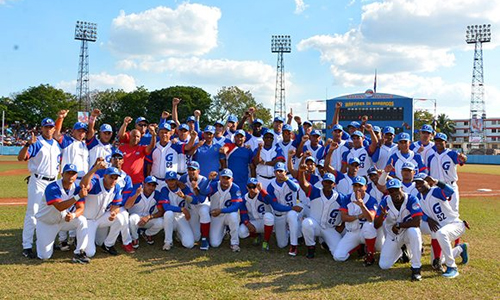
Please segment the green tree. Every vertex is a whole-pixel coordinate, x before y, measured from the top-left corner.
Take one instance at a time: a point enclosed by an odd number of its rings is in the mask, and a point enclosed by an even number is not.
[[[444,133],[449,137],[454,133],[455,129],[455,124],[447,115],[443,113],[444,114],[439,114],[436,121],[436,131]]]
[[[250,91],[244,91],[235,86],[229,87],[222,87],[214,97],[210,111],[210,119],[213,123],[218,120],[226,120],[229,115],[234,115],[239,118],[251,107],[255,107],[256,111],[256,117],[262,119],[265,125],[270,125],[272,117],[270,110],[264,107],[262,103],[258,103],[252,95]]]
[[[110,124],[115,127],[121,125],[125,116],[123,116],[118,113],[121,109],[122,100],[128,93],[120,89],[118,90],[109,89],[104,91],[98,91],[93,95],[92,100],[92,108],[97,108],[101,111],[102,115],[100,116],[99,125],[105,123]]]
[[[414,128],[417,133],[414,134],[414,140],[418,140],[419,138],[419,134],[417,131],[425,124],[432,124],[434,120],[434,115],[428,111],[422,109],[418,109],[414,111]]]

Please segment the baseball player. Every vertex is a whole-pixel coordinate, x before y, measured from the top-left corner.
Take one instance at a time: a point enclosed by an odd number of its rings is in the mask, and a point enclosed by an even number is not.
[[[342,161],[344,152],[350,151],[346,141],[342,139],[343,129],[342,125],[338,124],[334,124],[332,128],[332,139],[334,143],[331,145],[337,145],[333,148],[329,147],[327,150],[327,156],[329,151],[333,151],[332,152],[329,164],[336,170],[342,170]],[[326,154],[325,159],[326,161]]]
[[[219,247],[223,239],[225,231],[225,226],[229,226],[230,238],[230,247],[233,252],[240,252],[238,231],[240,220],[238,210],[242,202],[240,187],[233,183],[233,172],[229,169],[223,169],[219,175],[219,181],[214,181],[217,176],[217,172],[213,171],[209,174],[208,181],[204,183],[200,186],[200,193],[209,197],[211,214],[210,235],[210,245],[213,247]]]
[[[466,155],[447,148],[446,149],[447,135],[443,133],[437,133],[434,139],[435,147],[435,151],[428,157],[427,164],[429,171],[429,175],[438,180],[442,181],[451,186],[452,186],[454,191],[450,204],[453,209],[458,212],[459,210],[459,191],[457,182],[458,180],[457,165],[462,165],[466,163],[467,159]]]
[[[203,176],[208,177],[209,173],[213,171],[218,171],[222,168],[224,168],[226,163],[224,155],[220,151],[221,145],[215,144],[213,140],[215,131],[215,126],[207,125],[204,130],[203,135],[203,139],[195,145],[193,151],[196,151],[194,155],[195,160],[200,164],[200,172]]]
[[[394,165],[394,170],[389,174],[393,177],[395,177],[401,180],[403,175],[401,173],[402,169],[402,165],[406,162],[410,162],[414,164],[417,168],[416,169],[417,173],[423,172],[427,174],[427,169],[423,162],[421,155],[418,153],[416,153],[409,148],[411,139],[408,133],[403,132],[398,135],[398,139],[397,141],[399,150],[396,150],[392,156],[388,160],[387,165]]]
[[[372,159],[377,169],[383,170],[387,164],[388,160],[397,149],[397,144],[393,143],[395,133],[395,129],[391,126],[387,126],[382,129],[383,136],[383,140],[379,142],[379,145],[373,154]]]
[[[375,229],[384,226],[386,234],[386,238],[381,251],[379,265],[381,269],[389,269],[401,257],[402,253],[401,247],[405,244],[411,251],[411,266],[412,274],[411,279],[417,281],[421,281],[421,256],[422,240],[420,228],[420,223],[423,213],[417,198],[413,196],[403,192],[401,181],[395,178],[388,180],[386,187],[389,194],[383,198],[379,206],[375,220]]]
[[[339,209],[345,196],[334,191],[335,181],[335,176],[330,173],[326,173],[321,181],[322,189],[315,187],[306,180],[305,173],[306,166],[302,165],[299,169],[299,182],[302,189],[310,199],[310,211],[309,216],[302,221],[302,231],[307,248],[308,246],[307,258],[314,258],[315,252],[316,237],[321,237],[328,246],[329,250],[333,256],[338,243],[341,239],[341,235],[343,228]]]
[[[258,148],[254,152],[253,162],[256,166],[257,179],[261,182],[264,189],[267,189],[267,187],[274,178],[274,167],[276,163],[285,161],[284,154],[279,146],[274,145],[274,135],[272,131],[266,130],[263,134],[264,138],[264,142],[258,145]]]
[[[161,189],[161,196],[163,203],[163,208],[165,212],[163,216],[163,223],[165,235],[163,250],[169,251],[173,245],[173,231],[176,230],[181,240],[182,245],[186,248],[190,248],[194,247],[194,236],[189,223],[190,217],[190,213],[187,208],[187,204],[193,201],[194,196],[188,188],[181,189],[179,186],[176,171],[168,171],[165,176],[166,185]]]
[[[383,185],[379,184],[379,178],[380,176],[378,171],[374,166],[368,170],[368,175],[369,181],[367,187],[367,193],[371,196],[377,200],[377,204],[379,204],[387,192],[385,185],[385,182]],[[375,249],[380,252],[380,251],[385,240],[385,233],[382,227],[377,229],[377,236],[375,245]]]
[[[84,204],[79,200],[87,196],[87,191],[85,187],[81,188],[75,185],[78,172],[76,165],[72,164],[66,164],[63,169],[62,178],[49,184],[46,189],[39,210],[36,215],[37,221],[36,225],[37,235],[37,257],[43,260],[49,259],[53,253],[54,239],[60,230],[68,231],[75,230],[77,235],[77,244],[74,253],[73,262],[80,263],[89,263],[90,261],[85,253],[88,241],[87,226],[87,219],[83,216]],[[75,212],[69,212],[69,208],[76,206]]]
[[[280,116],[276,116],[273,121],[273,125],[272,123],[273,129],[270,131],[272,132],[274,136],[273,143],[275,145],[282,141],[283,139],[283,127],[285,122],[284,118]]]
[[[178,133],[177,137],[171,136],[171,139],[174,144],[176,139],[178,144],[184,145],[190,143],[191,137],[189,130],[189,126],[186,124],[180,124],[177,133]],[[178,154],[178,169],[177,171],[179,176],[185,175],[187,171],[187,167],[192,159],[192,155],[191,151],[188,153],[184,153]],[[197,135],[194,142],[197,143],[200,141]]]
[[[294,195],[300,188],[295,179],[289,178],[286,174],[285,166],[283,162],[278,162],[274,167],[275,179],[271,182],[267,188],[267,193],[272,197],[271,206],[272,206],[275,218],[275,231],[278,247],[283,248],[287,246],[289,238],[290,240],[290,245],[289,256],[296,256],[298,253],[297,245],[298,247],[299,225],[299,214],[303,208],[297,205]],[[287,224],[288,225],[289,233],[287,230]]]
[[[345,228],[346,232],[338,244],[334,252],[333,258],[337,261],[346,261],[352,252],[357,250],[363,242],[366,246],[366,255],[364,261],[364,266],[371,266],[374,262],[375,245],[377,233],[372,223],[374,219],[377,207],[377,200],[372,197],[366,192],[367,184],[365,177],[361,176],[357,176],[352,179],[353,192],[345,197],[339,209],[341,214],[341,219],[345,224]]]
[[[294,140],[292,140],[292,126],[288,124],[284,124],[282,130],[282,137],[283,139],[279,142],[276,144],[282,149],[283,153],[283,154],[287,154],[292,150],[296,150],[296,147],[292,144],[294,144]],[[292,159],[292,164],[295,168],[296,162],[295,163],[296,158],[297,157],[293,156]],[[285,155],[285,163],[288,167],[288,157],[289,156]]]
[[[336,190],[340,193],[346,195],[353,193],[353,180],[358,174],[359,166],[361,165],[361,161],[358,158],[354,157],[350,158],[348,162],[347,173],[342,173],[336,170],[333,174],[335,175],[337,181],[336,184]]]
[[[243,194],[247,193],[246,186],[250,172],[255,173],[252,162],[253,156],[253,152],[248,148],[244,146],[245,138],[245,132],[241,129],[236,131],[233,135],[234,143],[227,141],[220,150],[225,156],[227,161],[227,167],[233,171],[234,177],[233,182],[239,186]]]
[[[352,143],[352,147],[347,153],[347,151],[343,153],[343,163],[341,171],[346,173],[347,169],[347,164],[350,158],[358,158],[360,162],[358,171],[358,175],[363,176],[367,176],[367,170],[372,166],[373,162],[371,157],[377,148],[378,140],[376,134],[374,133],[372,125],[366,124],[365,126],[373,137],[369,146],[363,146],[363,141],[366,139],[363,133],[357,130],[351,135]]]
[[[153,236],[160,232],[163,228],[163,218],[164,212],[163,205],[165,201],[161,197],[160,192],[155,190],[158,184],[157,179],[153,176],[149,176],[145,178],[143,186],[141,186],[136,190],[135,194],[128,198],[123,207],[129,211],[129,225],[133,248],[136,249],[139,247],[139,229],[145,229],[143,236],[149,245],[153,245],[154,241]]]
[[[127,126],[131,123],[133,119],[127,115],[124,119],[122,126],[121,126],[117,135],[120,143],[127,144],[130,142],[131,137],[131,133],[135,130],[137,130],[139,134],[139,140],[137,144],[143,146],[148,146],[151,142],[152,135],[151,132],[148,132],[148,121],[143,117],[138,117],[135,122],[135,127],[133,131],[127,132]]]
[[[404,192],[415,197],[418,193],[418,191],[413,180],[416,173],[416,166],[411,162],[405,162],[401,165],[402,187]],[[388,164],[382,172],[378,182],[382,187],[383,192],[387,192],[385,186],[388,180],[393,178],[387,175],[394,169],[392,164]]]
[[[226,140],[228,139],[224,136],[225,130],[225,125],[223,121],[217,120],[214,124],[215,130],[214,139],[214,143],[221,145],[219,146],[224,146],[227,142],[231,142],[231,140]]]
[[[419,176],[414,179],[419,192],[418,197],[423,211],[426,216],[427,224],[431,232],[431,239],[437,239],[445,260],[446,270],[442,275],[447,278],[456,278],[459,274],[458,269],[454,259],[461,255],[463,264],[467,264],[468,260],[468,245],[464,243],[452,248],[451,243],[465,233],[466,225],[463,221],[459,219],[459,213],[451,207],[450,197],[454,192],[453,188],[441,181],[431,178],[430,179],[436,185],[431,187],[423,176]],[[434,252],[434,259],[433,264],[441,264],[440,260],[441,254],[437,248],[438,252]]]
[[[410,150],[420,154],[424,163],[426,163],[430,155],[434,152],[433,147],[435,143],[431,141],[434,134],[434,131],[431,125],[427,124],[424,124],[419,131],[420,135],[420,140],[415,142],[410,145]]]
[[[59,167],[61,151],[58,143],[52,138],[55,131],[55,122],[49,118],[44,118],[41,123],[41,136],[37,137],[32,131],[30,140],[22,147],[18,154],[17,161],[24,161],[28,160],[28,168],[30,174],[28,185],[28,200],[24,222],[22,243],[23,249],[22,255],[29,258],[35,258],[36,256],[32,249],[36,224],[36,220],[35,216],[38,211],[41,202],[47,185],[56,180],[59,172]]]
[[[243,239],[249,236],[257,237],[257,234],[264,233],[264,240],[262,244],[262,250],[269,251],[269,242],[274,226],[274,215],[270,212],[266,211],[266,205],[269,205],[272,200],[265,190],[262,188],[262,184],[255,178],[249,178],[247,185],[248,192],[243,196],[243,200],[241,208],[240,208],[241,222],[239,229],[239,237]]]
[[[108,165],[107,164],[107,168],[111,166],[111,155],[113,150],[113,146],[111,143],[113,134],[113,130],[111,125],[107,124],[102,124],[99,129],[98,137],[95,136],[95,132],[94,128],[96,120],[101,114],[100,109],[94,109],[91,114],[88,125],[88,131],[86,137],[86,141],[87,147],[89,151],[89,165],[91,166],[95,164],[97,158],[102,157]]]
[[[98,169],[104,169],[106,165],[102,157],[82,179],[80,185],[88,189],[88,194],[83,202],[85,206],[83,214],[87,219],[88,225],[88,245],[86,249],[86,254],[90,257],[94,257],[96,250],[96,243],[99,244],[104,251],[112,255],[118,254],[114,246],[115,242],[123,227],[128,226],[124,215],[119,213],[122,200],[120,189],[116,184],[121,173],[117,168],[111,167],[106,169],[103,179],[93,176]],[[133,250],[132,245],[128,244],[123,246]],[[109,233],[106,235],[107,228],[109,228]],[[100,240],[105,237],[104,241]],[[100,231],[98,236],[98,229]]]
[[[186,185],[189,190],[196,196],[191,203],[187,206],[191,216],[189,222],[194,235],[194,240],[197,241],[201,239],[200,249],[205,251],[209,249],[209,241],[208,243],[210,228],[210,202],[206,200],[206,197],[200,193],[200,186],[207,184],[208,179],[200,174],[200,167],[197,161],[191,161],[188,167],[188,173],[182,176],[179,180],[182,184]]]
[[[263,127],[262,129],[263,121],[260,119],[255,119],[251,124],[252,134],[246,134],[246,138],[245,145],[248,145],[252,151],[254,151],[258,148],[259,144],[263,143]],[[238,129],[242,129],[242,127],[244,122],[240,122],[238,128]]]
[[[226,139],[233,141],[233,136],[237,129],[238,125],[238,121],[237,117],[233,115],[229,115],[226,122],[226,131],[224,135],[225,135]]]
[[[312,157],[314,157],[316,161],[323,159],[325,152],[325,148],[321,143],[321,135],[322,135],[320,130],[313,130],[310,135],[303,135],[297,148],[297,152],[296,155],[299,159],[305,152],[309,151]]]

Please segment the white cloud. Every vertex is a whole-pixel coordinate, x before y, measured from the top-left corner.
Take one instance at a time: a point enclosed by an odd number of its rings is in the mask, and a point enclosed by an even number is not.
[[[295,14],[301,14],[308,6],[309,5],[305,4],[303,0],[295,0]]]
[[[120,89],[122,89],[127,92],[135,90],[136,86],[135,80],[132,76],[125,74],[110,75],[105,72],[102,72],[98,74],[89,74],[89,89],[92,90]],[[58,88],[60,88],[70,93],[75,93],[76,89],[76,80],[70,81],[62,81],[55,85]]]
[[[217,47],[218,21],[222,15],[220,9],[199,4],[183,3],[175,9],[160,6],[140,13],[127,14],[123,11],[112,21],[109,45],[114,52],[129,57],[173,56],[181,56],[202,55]]]

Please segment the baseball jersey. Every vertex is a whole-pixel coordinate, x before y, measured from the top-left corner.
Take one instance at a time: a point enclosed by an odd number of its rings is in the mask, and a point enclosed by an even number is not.
[[[233,180],[242,190],[242,192],[246,192],[246,184],[248,180],[249,176],[249,165],[252,163],[253,153],[251,150],[245,147],[238,147],[232,143],[226,143],[224,146],[228,148],[228,152],[226,155],[227,162],[227,166],[233,173]]]
[[[36,142],[32,144],[28,147],[28,170],[33,174],[37,174],[43,176],[56,178],[58,174],[61,156],[61,150],[59,145],[54,139],[48,140],[39,135]]]
[[[247,133],[246,136],[246,138],[245,145],[250,147],[251,150],[254,151],[257,149],[259,144],[263,143],[263,138],[262,136],[258,137],[256,137]]]
[[[185,144],[174,144],[170,141],[163,147],[160,142],[157,142],[154,149],[149,155],[145,157],[146,162],[151,163],[151,170],[150,175],[154,176],[160,180],[164,180],[166,173],[170,171],[178,172],[179,162],[179,154],[184,154],[184,150]]]
[[[283,139],[282,132],[279,132],[279,133],[273,130],[272,131],[272,132],[274,136],[273,142],[273,146],[283,141]]]
[[[124,144],[119,147],[123,154],[124,161],[122,167],[122,169],[131,177],[133,185],[144,181],[144,164],[145,158],[149,153],[145,150],[147,150],[147,146],[137,145],[132,147],[128,144]]]
[[[339,147],[333,151],[330,162],[330,165],[336,170],[340,171],[342,167],[342,164],[344,153],[349,152],[349,148],[348,145],[345,140],[343,140],[339,143]],[[325,150],[325,156],[328,151],[329,151],[330,145]]]
[[[423,195],[420,193],[418,194],[418,198],[424,214],[429,217],[438,222],[441,227],[454,222],[460,221],[459,217],[459,213],[451,207],[450,202],[451,196],[453,195],[454,191],[452,187],[447,184],[444,189],[442,189],[436,186],[432,187],[427,194]]]
[[[356,204],[352,202],[356,200],[356,193],[351,193],[345,197],[341,203],[339,210],[344,212],[352,216],[362,214],[362,209]],[[365,193],[363,200],[368,211],[377,212],[377,200],[369,195],[368,193]],[[357,219],[350,222],[345,222],[345,227],[348,232],[359,230],[366,221],[366,219],[359,220]]]
[[[293,142],[291,139],[289,142],[285,144],[285,142],[283,141],[278,142],[277,144],[282,150],[285,160],[285,164],[287,167],[288,159],[288,154],[290,150],[296,150],[296,148],[293,144]],[[294,167],[295,168],[298,163],[298,160],[295,155],[292,158],[292,163]]]
[[[133,206],[128,210],[130,214],[136,214],[142,217],[150,215],[155,213],[159,210],[156,208],[161,205],[166,201],[161,198],[161,194],[157,191],[153,191],[149,196],[145,195],[143,191],[136,199]]]
[[[89,140],[87,140],[86,144],[89,151],[89,166],[93,166],[96,162],[97,158],[102,157],[107,164],[107,168],[111,166],[110,160],[111,162],[111,155],[113,151],[113,147],[112,144],[108,143],[105,144],[100,141],[100,139],[94,136]]]
[[[265,190],[261,190],[261,192],[255,195],[252,199],[248,193],[244,195],[240,210],[241,222],[246,224],[250,221],[263,219],[264,215],[266,211],[266,205],[269,205],[271,201],[269,194]]]
[[[294,195],[299,189],[299,186],[295,179],[289,178],[286,182],[278,183],[276,179],[272,180],[268,186],[267,191],[271,198],[271,205],[273,209],[277,214],[281,215],[280,212],[286,212],[291,211],[292,207],[296,205],[296,201]]]
[[[395,206],[390,195],[385,196],[382,200],[377,211],[377,216],[381,216],[381,209],[384,208],[387,213],[383,224],[386,230],[385,229],[386,234],[390,235],[393,237],[397,236],[392,232],[392,226],[399,222],[405,222],[412,218],[419,216],[423,216],[422,209],[417,198],[414,196],[404,193],[404,200],[399,211]]]
[[[89,152],[86,145],[85,141],[79,141],[68,135],[64,135],[59,142],[62,149],[62,160],[61,164],[63,167],[67,164],[74,164],[77,166],[78,174],[79,178],[83,177],[89,170]]]
[[[424,163],[427,163],[427,160],[432,153],[434,152],[433,148],[434,146],[434,142],[430,141],[427,145],[424,145],[424,149],[421,153],[420,151],[419,153],[421,156]],[[413,152],[418,152],[419,148],[424,144],[420,141],[416,141],[410,145],[410,150],[415,151]]]
[[[64,220],[64,218],[68,211],[68,209],[64,211],[59,211],[54,205],[54,203],[65,201],[72,198],[80,192],[80,187],[78,187],[73,183],[69,190],[64,190],[62,183],[62,178],[56,181],[51,183],[46,187],[42,200],[40,204],[39,210],[35,216],[39,220],[45,223],[50,224],[55,224],[59,223]],[[81,198],[79,201],[83,201]]]
[[[444,182],[448,184],[454,183],[458,181],[458,176],[456,166],[458,165],[456,164],[463,165],[463,162],[460,162],[458,156],[458,152],[449,149],[445,149],[443,152],[439,153],[436,151],[432,154],[430,156],[427,161],[427,166],[429,170],[429,175],[436,179]]]
[[[340,193],[346,195],[350,194],[353,190],[352,185],[352,179],[355,177],[351,177],[345,173],[342,173],[338,171],[337,170],[334,174],[336,179],[336,185],[335,189]]]
[[[427,173],[427,169],[424,164],[420,155],[420,154],[414,152],[410,150],[408,153],[402,153],[399,151],[395,151],[393,155],[388,159],[387,166],[392,162],[395,170],[390,172],[390,176],[396,177],[402,180],[402,165],[406,162],[410,162],[414,164],[418,168],[414,171],[417,173]]]
[[[223,146],[227,143],[232,141],[231,140],[226,138],[225,136],[218,137],[214,136],[213,141],[216,144],[220,144],[218,145]]]
[[[398,150],[397,144],[393,143],[389,146],[384,144],[376,149],[376,150],[372,156],[372,160],[374,163],[377,169],[384,169],[386,166],[390,157],[394,154],[394,152]]]
[[[368,193],[374,198],[377,200],[377,204],[378,202],[379,204],[384,196],[384,192],[383,194],[378,188],[375,183],[370,180],[369,184],[368,182],[366,193]]]
[[[180,177],[179,181],[180,181],[186,185],[189,190],[192,194],[196,194],[193,188],[193,186],[189,178],[188,174],[185,174]],[[194,197],[192,203],[191,201],[191,205],[195,205],[200,203],[204,203],[206,199],[205,195],[200,194],[195,197]],[[208,184],[208,179],[202,175],[198,175],[197,182],[198,190],[203,185],[201,184],[205,185]]]
[[[182,212],[182,208],[187,206],[186,200],[182,198],[176,194],[178,191],[182,191],[186,196],[192,196],[193,200],[197,197],[186,187],[183,189],[178,188],[171,190],[168,186],[164,186],[161,190],[160,195],[162,205],[165,211],[171,211],[179,213]]]
[[[412,182],[408,183],[402,182],[403,193],[404,192],[408,194],[413,196],[417,196],[418,192],[415,182]]]
[[[360,161],[360,163],[357,175],[362,176],[366,176],[367,174],[368,169],[373,165],[371,155],[369,151],[369,146],[364,146],[366,147],[352,148],[350,150],[343,153],[343,162],[344,164],[348,164],[349,159],[354,158],[358,158]]]
[[[178,154],[178,168],[177,172],[180,174],[183,174],[187,172],[187,167],[189,163],[190,163],[192,159],[192,155],[186,154],[185,152],[183,153]],[[190,140],[191,137],[189,135],[188,138],[185,140],[178,139],[178,144],[183,145],[187,144]],[[196,138],[195,142],[197,142],[198,138]]]
[[[316,161],[323,159],[325,152],[325,147],[319,144],[317,146],[313,146],[310,144],[308,144],[303,146],[303,153],[307,152],[305,151],[310,151],[312,155],[311,156],[316,159]]]
[[[197,162],[199,163],[200,167],[200,174],[207,177],[212,170],[218,172],[220,168],[220,159],[226,158],[219,151],[222,145],[212,143],[212,145],[209,145],[205,144],[198,148],[194,157]]]
[[[340,225],[341,221],[340,208],[343,201],[346,201],[346,196],[342,194],[337,193],[336,191],[332,191],[332,193],[329,198],[324,194],[323,190],[318,188],[312,185],[307,196],[310,198],[310,210],[309,217],[317,221],[321,228],[325,229],[329,227],[334,227]]]
[[[209,197],[210,205],[210,210],[221,209],[221,213],[230,213],[238,211],[242,202],[240,187],[233,183],[232,183],[230,187],[224,190],[222,188],[219,181],[207,181],[200,189],[201,193]]]
[[[108,191],[104,186],[103,178],[99,179],[95,177],[91,179],[91,188],[83,201],[85,204],[84,212],[83,215],[89,220],[96,220],[102,216],[107,211],[108,211],[111,205],[118,206],[122,203],[122,197],[120,191],[120,186],[116,185]]]
[[[279,146],[273,146],[269,148],[263,147],[260,152],[260,159],[264,161],[264,162],[268,162],[272,161],[276,159],[280,159],[285,160],[285,158],[281,149]],[[259,163],[256,167],[256,174],[264,177],[269,178],[274,177],[274,166],[269,166]],[[256,156],[259,150],[257,148],[253,153],[254,158]]]
[[[128,198],[129,197],[130,197],[133,191],[134,191],[132,182],[131,177],[126,174],[123,170],[120,170],[120,174],[117,180],[116,185],[120,186],[120,191],[122,195],[124,201],[120,204],[123,206]],[[102,178],[104,177],[105,169],[100,169],[96,171],[94,176],[97,178]]]

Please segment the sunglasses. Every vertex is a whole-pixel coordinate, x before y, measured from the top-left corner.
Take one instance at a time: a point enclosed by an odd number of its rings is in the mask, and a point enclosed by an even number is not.
[[[256,187],[256,185],[247,185],[247,188],[250,189],[255,189]]]
[[[141,123],[136,125],[143,127],[147,127],[149,125],[147,124]]]

